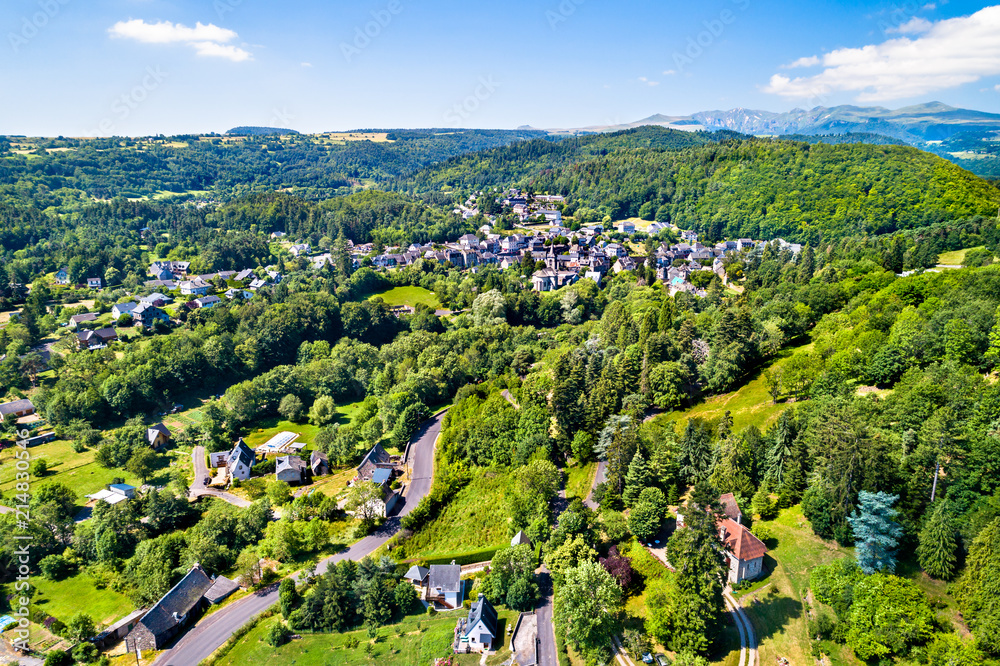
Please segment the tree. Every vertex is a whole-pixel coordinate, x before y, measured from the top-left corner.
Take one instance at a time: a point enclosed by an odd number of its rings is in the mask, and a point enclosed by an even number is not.
[[[915,583],[895,576],[877,573],[862,578],[854,588],[854,597],[850,613],[847,643],[854,650],[858,657],[866,661],[905,653],[910,646],[926,642],[931,637],[935,624],[935,618],[922,591]]]
[[[67,621],[65,631],[65,636],[72,641],[79,642],[87,640],[96,635],[96,628],[93,619],[88,615],[82,612],[78,612]]]
[[[284,621],[279,620],[268,629],[265,640],[271,647],[279,647],[290,641],[291,631]]]
[[[282,616],[286,621],[301,601],[301,596],[296,587],[295,581],[291,578],[284,578],[279,586],[279,602]]]
[[[1000,654],[1000,518],[996,518],[980,531],[969,548],[965,569],[955,586],[955,594],[964,618],[974,632],[978,648],[992,655]]]
[[[629,530],[640,540],[647,541],[656,535],[661,528],[667,505],[666,498],[658,488],[647,488],[643,490],[630,513],[628,520]]]
[[[46,460],[42,458],[37,458],[32,462],[30,471],[32,476],[37,478],[44,477],[48,472],[48,465]]]
[[[246,587],[251,587],[260,582],[262,574],[260,562],[260,556],[256,550],[249,547],[240,552],[235,565],[238,580]]]
[[[361,521],[363,525],[370,528],[381,515],[380,506],[382,499],[381,487],[371,481],[357,483],[349,489],[345,509],[354,513],[355,517]]]
[[[772,520],[776,515],[776,505],[771,496],[770,490],[766,484],[763,484],[753,496],[751,502],[751,510],[763,520]]]
[[[625,478],[625,486],[622,495],[622,499],[627,507],[632,507],[638,499],[639,495],[643,489],[649,487],[653,480],[653,476],[649,467],[641,453],[636,453],[629,466],[627,474]]]
[[[267,496],[273,506],[283,506],[291,501],[292,495],[290,487],[288,483],[282,480],[276,480],[267,486]]]
[[[300,422],[305,413],[305,408],[301,399],[297,396],[293,394],[287,394],[282,398],[278,408],[279,414],[287,420],[294,422]]]
[[[783,374],[780,368],[772,366],[766,369],[763,373],[764,382],[768,392],[772,399],[772,404],[776,405],[778,399],[782,393],[783,385],[782,378]]]
[[[473,319],[476,326],[481,326],[492,325],[506,322],[506,303],[502,294],[495,289],[481,294],[475,298],[472,305]]]
[[[337,416],[336,404],[332,397],[327,395],[322,395],[315,400],[309,411],[309,419],[310,423],[320,426],[324,426],[332,422]]]
[[[878,572],[891,572],[895,570],[896,561],[895,548],[903,533],[902,527],[895,520],[899,512],[891,507],[899,497],[883,492],[873,493],[862,490],[859,494],[859,505],[855,513],[847,518],[854,534],[857,560],[862,571],[869,575]]]
[[[562,584],[557,588],[554,601],[553,619],[559,632],[573,646],[585,652],[596,651],[608,645],[618,626],[622,599],[621,589],[612,576],[597,561],[587,560],[565,572]]]
[[[917,550],[918,559],[921,567],[927,574],[935,578],[946,580],[950,579],[955,573],[957,562],[957,531],[950,505],[947,501],[939,501],[932,511],[919,535],[919,544]]]
[[[484,579],[481,588],[484,595],[494,603],[506,602],[511,608],[522,610],[532,607],[537,596],[537,586],[534,580],[535,558],[534,553],[528,545],[522,544],[497,551],[491,562],[489,572]]]
[[[138,447],[131,456],[126,464],[126,470],[136,476],[145,484],[153,474],[157,458],[156,454],[149,447]]]

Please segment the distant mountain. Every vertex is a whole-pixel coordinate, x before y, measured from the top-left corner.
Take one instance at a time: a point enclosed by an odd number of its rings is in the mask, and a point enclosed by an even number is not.
[[[550,130],[554,134],[616,131],[646,125],[655,125],[688,130],[729,130],[752,135],[769,135],[878,134],[913,144],[931,141],[940,141],[962,132],[1000,131],[1000,114],[954,108],[939,101],[892,110],[881,107],[861,107],[846,105],[831,107],[816,107],[810,110],[798,109],[783,113],[741,108],[700,112],[687,116],[669,116],[658,114],[633,122],[615,125],[593,126],[567,130]]]
[[[225,135],[246,136],[286,135],[299,135],[298,131],[290,129],[268,127],[250,126],[239,126],[227,131]]]

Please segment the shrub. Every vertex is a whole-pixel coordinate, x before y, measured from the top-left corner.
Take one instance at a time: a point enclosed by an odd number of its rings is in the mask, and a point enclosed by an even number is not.
[[[67,577],[75,570],[75,565],[62,555],[53,554],[45,557],[39,561],[39,567],[44,577],[50,580],[56,581],[61,580]]]
[[[267,643],[273,647],[279,647],[290,641],[291,632],[285,623],[280,620],[271,626],[266,635],[265,639]]]
[[[768,545],[768,547],[773,547],[772,543],[775,539],[774,533],[770,527],[763,523],[756,523],[751,529],[751,533],[761,541]]]
[[[77,662],[89,664],[95,662],[99,653],[95,645],[88,642],[84,642],[79,644],[72,649],[72,658]]]

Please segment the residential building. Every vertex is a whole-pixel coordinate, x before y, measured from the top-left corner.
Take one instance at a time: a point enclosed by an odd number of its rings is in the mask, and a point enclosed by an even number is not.
[[[29,399],[25,398],[1,404],[0,405],[0,422],[6,421],[11,418],[15,420],[24,416],[35,414],[35,407]]]
[[[454,648],[455,653],[479,652],[480,653],[492,651],[499,647],[503,637],[498,635],[498,616],[496,610],[483,594],[479,594],[477,600],[472,603],[468,617],[458,621],[455,633],[456,638]]]
[[[94,321],[99,317],[96,313],[84,313],[71,316],[68,322],[68,327],[72,330],[74,330],[82,323]]]
[[[698,233],[692,230],[685,230],[680,232],[680,237],[684,242],[693,244],[698,241]]]
[[[63,267],[58,270],[55,274],[55,283],[59,285],[70,285],[69,271],[68,267]]]
[[[256,275],[252,269],[245,269],[237,273],[236,273],[233,279],[240,282],[244,282],[248,280],[252,281],[252,280],[256,279]]]
[[[299,244],[292,245],[289,249],[290,253],[295,257],[297,257],[308,254],[311,250],[309,243]]]
[[[307,480],[310,468],[302,458],[298,456],[289,455],[276,458],[275,476],[277,480],[284,481],[291,485],[299,485],[303,483]]]
[[[719,524],[720,537],[725,546],[728,571],[728,580],[730,584],[736,584],[745,580],[757,578],[763,572],[763,558],[767,551],[766,546],[744,526],[726,517]]]
[[[211,295],[201,297],[191,302],[194,304],[195,309],[201,309],[203,308],[208,309],[216,306],[220,304],[222,300],[217,296]]]
[[[621,222],[617,225],[617,229],[619,233],[631,235],[635,233],[636,229],[634,222],[626,220]]]
[[[256,462],[256,457],[254,451],[240,438],[229,455],[226,464],[230,480],[238,479],[245,482],[250,476],[251,470]]]
[[[96,330],[87,330],[77,333],[78,345],[81,350],[103,347],[118,339],[118,335],[114,328],[107,327]]]
[[[313,477],[329,474],[330,470],[329,462],[326,454],[317,450],[313,450],[310,456],[310,466]]]
[[[215,577],[212,585],[204,594],[204,599],[210,604],[215,604],[219,603],[236,591],[240,586],[237,582],[220,575]]]
[[[448,565],[440,565],[434,564],[429,567],[425,578],[422,583],[422,588],[420,598],[428,604],[432,604],[439,609],[450,610],[461,608],[463,599],[463,582],[461,578],[461,566],[453,563]]]
[[[532,543],[524,531],[522,530],[517,533],[511,540],[511,546],[524,545],[531,547]]]
[[[151,327],[157,320],[168,324],[170,319],[166,312],[155,306],[144,303],[139,303],[131,312],[134,321],[145,327]]]
[[[163,423],[159,423],[147,428],[147,439],[150,446],[154,449],[159,449],[166,445],[169,441],[171,437],[171,432]]]
[[[230,300],[238,299],[245,300],[250,300],[253,296],[253,292],[242,289],[232,288],[225,292],[225,297]]]
[[[190,571],[147,612],[126,638],[126,649],[130,651],[140,650],[148,652],[161,649],[183,629],[193,617],[205,605],[204,594],[212,587],[213,582],[199,564],[195,564]]]
[[[353,480],[355,483],[367,481],[371,481],[375,472],[380,469],[393,469],[395,465],[391,457],[380,444],[376,444],[363,458],[361,462],[357,467],[357,473]]]
[[[100,289],[103,283],[102,279],[98,277],[91,277],[87,279],[87,287],[90,289]]]
[[[182,294],[187,295],[206,295],[211,287],[211,285],[200,278],[200,277],[193,280],[181,282],[179,288]]]
[[[146,296],[141,297],[137,300],[141,303],[145,303],[158,307],[162,307],[173,302],[174,299],[164,294],[158,292],[154,292]]]
[[[615,274],[617,274],[623,271],[634,271],[637,267],[635,260],[627,256],[618,259],[615,263],[612,268]]]
[[[113,306],[111,310],[114,320],[120,318],[123,314],[132,315],[138,304],[134,302],[129,302],[125,303],[120,303]]]

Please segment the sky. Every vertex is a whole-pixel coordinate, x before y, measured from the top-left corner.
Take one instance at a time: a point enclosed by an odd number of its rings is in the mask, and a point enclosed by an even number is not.
[[[292,3],[257,0],[4,0],[0,9],[0,134],[94,136],[223,132],[237,125],[284,126],[305,132],[404,127],[567,128],[632,122],[657,113],[675,115],[738,107],[775,111],[845,104],[894,108],[932,101],[1000,114],[1000,6],[960,1],[835,2],[827,0],[656,0],[509,0],[503,3],[474,3],[457,0],[298,0]]]

